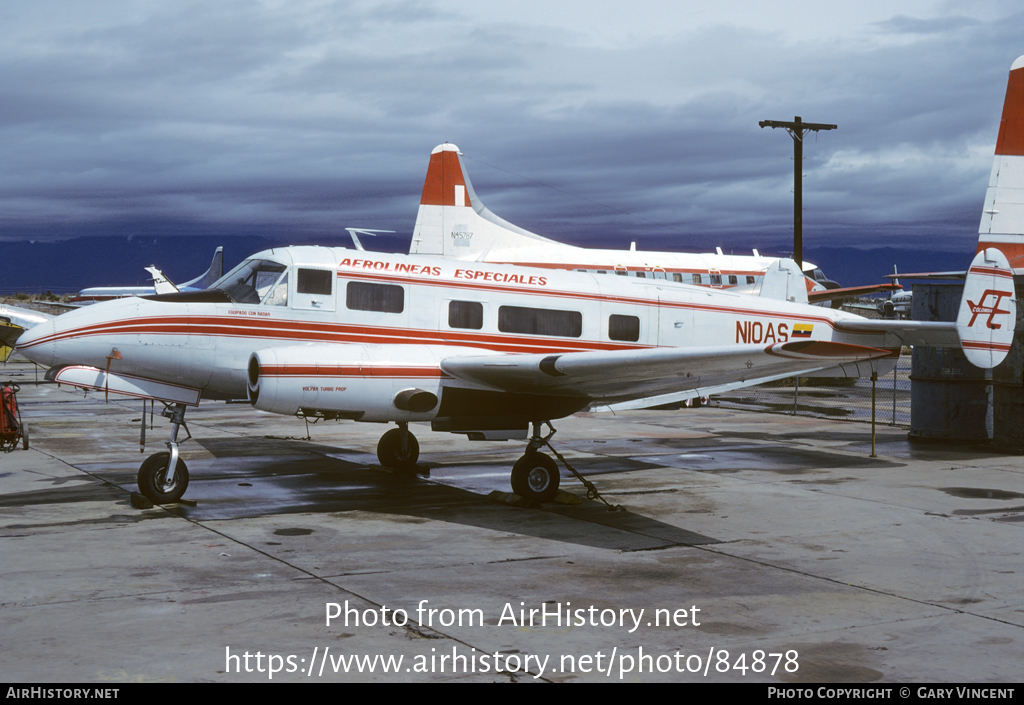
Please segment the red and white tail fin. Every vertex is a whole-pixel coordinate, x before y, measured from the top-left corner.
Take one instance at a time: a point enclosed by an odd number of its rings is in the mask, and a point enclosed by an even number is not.
[[[510,249],[556,243],[505,221],[492,213],[481,203],[459,158],[461,153],[454,144],[445,143],[432,150],[419,209],[409,252],[413,254],[441,255],[450,258],[476,260],[491,249]]]
[[[995,156],[979,230],[978,252],[993,247],[1003,252],[1012,268],[1024,271],[1024,56],[1020,56],[1011,67],[995,151]]]
[[[1003,252],[995,248],[989,248],[976,255],[968,271],[956,324],[961,346],[966,357],[975,366],[986,369],[997,366],[1009,352],[1015,329],[1017,303],[1015,299],[1013,273]]]

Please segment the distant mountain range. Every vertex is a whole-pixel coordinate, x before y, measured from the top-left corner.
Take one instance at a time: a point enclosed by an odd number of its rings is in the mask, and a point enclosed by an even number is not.
[[[225,237],[205,236],[117,237],[85,237],[56,242],[0,242],[0,294],[53,292],[68,293],[95,286],[147,285],[151,282],[143,267],[156,264],[172,282],[182,282],[197,276],[206,270],[217,246],[225,246],[225,272],[252,253],[269,248],[297,244],[353,247],[346,234],[331,239],[295,241],[283,235],[278,237],[235,235]],[[962,270],[969,264],[974,252],[924,252],[895,248],[862,249],[823,247],[805,250],[805,258],[821,267],[829,277],[846,286],[881,282],[895,264],[902,273],[930,271]],[[372,251],[407,252],[408,236],[380,235],[375,238],[363,238],[364,245]]]

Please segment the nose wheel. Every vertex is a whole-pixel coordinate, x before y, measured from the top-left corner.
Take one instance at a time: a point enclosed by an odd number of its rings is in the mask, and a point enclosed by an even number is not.
[[[188,470],[184,461],[178,458],[173,472],[168,478],[168,467],[170,463],[171,453],[167,452],[163,452],[152,455],[141,464],[137,479],[140,492],[154,503],[163,504],[176,502],[183,496],[188,486],[189,480]]]
[[[172,407],[166,405],[163,415],[171,420],[172,428],[170,438],[167,442],[168,452],[156,453],[145,460],[140,467],[137,478],[140,493],[154,503],[163,504],[177,502],[184,494],[189,484],[189,475],[185,462],[179,457],[177,436],[180,428],[184,427],[188,436],[185,440],[191,438],[184,420],[186,408],[184,404],[176,404]]]

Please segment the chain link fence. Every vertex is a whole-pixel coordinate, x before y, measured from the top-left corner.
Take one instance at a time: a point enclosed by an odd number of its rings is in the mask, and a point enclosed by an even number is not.
[[[824,418],[840,419],[871,423],[871,393],[872,383],[869,378],[826,378],[802,377],[785,379],[773,383],[741,389],[713,397],[710,403],[721,407]],[[875,385],[876,423],[898,427],[911,427],[911,396],[910,392],[911,354],[905,351],[900,357],[893,372],[878,379]]]

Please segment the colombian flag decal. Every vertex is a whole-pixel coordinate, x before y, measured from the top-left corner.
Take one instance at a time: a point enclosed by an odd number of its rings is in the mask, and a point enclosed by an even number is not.
[[[791,337],[796,338],[810,338],[813,330],[813,324],[795,324],[792,330]]]

